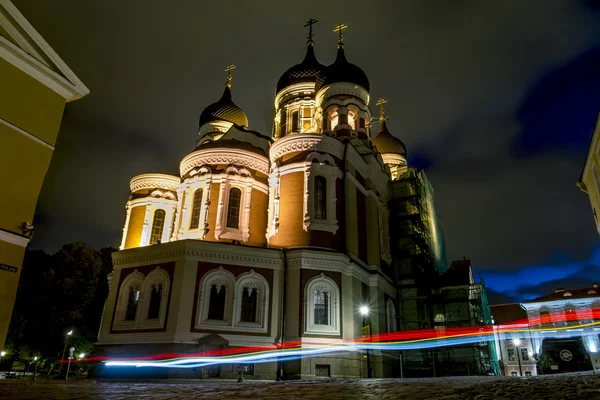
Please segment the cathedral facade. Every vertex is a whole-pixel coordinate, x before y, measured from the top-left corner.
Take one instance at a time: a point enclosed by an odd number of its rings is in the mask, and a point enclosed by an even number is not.
[[[335,62],[327,67],[317,61],[310,35],[303,61],[284,72],[276,84],[273,130],[270,136],[251,130],[246,114],[232,100],[231,68],[221,99],[202,110],[195,149],[180,160],[178,176],[156,173],[137,175],[131,181],[120,251],[113,254],[114,269],[96,348],[97,354],[110,357],[141,356],[163,353],[193,353],[243,346],[279,345],[292,341],[306,347],[316,343],[336,344],[359,337],[367,324],[372,335],[397,330],[397,298],[390,245],[390,183],[407,170],[405,144],[388,132],[382,110],[375,132],[372,126],[368,77],[360,68],[347,60],[340,30]],[[261,379],[286,378],[391,376],[399,358],[373,351],[367,362],[363,353],[349,353],[251,365],[248,372]],[[152,370],[153,376],[186,377],[235,377],[239,372],[233,364],[186,370]],[[105,367],[101,375],[119,374]],[[358,311],[368,306],[368,318]]]

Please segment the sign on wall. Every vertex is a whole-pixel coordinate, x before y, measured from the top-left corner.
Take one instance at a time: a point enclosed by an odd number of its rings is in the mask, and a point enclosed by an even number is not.
[[[0,270],[2,270],[10,272],[14,272],[16,273],[18,269],[17,267],[7,265],[3,264],[0,264]]]

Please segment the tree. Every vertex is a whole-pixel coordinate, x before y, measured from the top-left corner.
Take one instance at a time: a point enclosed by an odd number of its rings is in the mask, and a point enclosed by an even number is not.
[[[65,245],[55,254],[51,256],[40,250],[27,251],[25,257],[10,328],[8,339],[12,354],[19,357],[20,353],[27,355],[37,353],[55,360],[61,356],[65,334],[70,328],[75,330],[70,342],[75,347],[78,354],[82,352],[87,354],[91,351],[96,340],[105,300],[108,293],[107,274],[112,271],[111,255],[116,249],[106,247],[97,252],[85,243],[79,242]]]

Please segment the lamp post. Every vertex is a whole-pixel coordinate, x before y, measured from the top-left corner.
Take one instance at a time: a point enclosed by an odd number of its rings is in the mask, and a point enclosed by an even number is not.
[[[33,358],[34,362],[34,371],[32,380],[34,380],[35,382],[37,375],[37,371],[38,365],[37,360],[38,362],[38,356],[36,356]]]
[[[6,352],[4,351],[0,351],[0,364],[4,364],[4,358],[6,354]]]
[[[66,380],[68,380],[68,376],[70,367],[71,360],[73,359],[73,354],[75,350],[74,346],[73,348],[72,346],[69,350],[70,353],[68,359],[68,364],[65,379]]]
[[[363,316],[363,328],[367,327],[368,329],[368,335],[370,339],[371,335],[370,324],[367,324],[368,320],[369,310],[370,312],[369,307],[363,305],[359,309],[360,314]],[[372,373],[370,359],[370,354],[368,346],[366,350],[367,362],[367,376],[368,378],[372,378]]]
[[[62,359],[63,361],[65,356],[66,351],[69,341],[70,338],[73,333],[73,331],[72,329],[66,333],[65,337],[64,346],[62,354],[61,359],[59,370],[59,375],[61,374],[63,365]]]
[[[521,340],[517,338],[515,338],[514,340],[513,338],[513,343],[515,346],[517,357],[519,368],[519,376],[522,376],[522,369],[520,355],[520,348]]]

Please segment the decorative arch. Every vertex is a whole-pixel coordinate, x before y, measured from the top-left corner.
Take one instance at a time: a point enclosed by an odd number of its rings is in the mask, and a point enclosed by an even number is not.
[[[322,273],[310,279],[306,284],[304,294],[304,333],[310,334],[331,335],[340,335],[340,295],[339,288],[335,281]]]
[[[163,328],[165,322],[170,291],[170,278],[168,273],[163,269],[158,266],[146,276],[143,282],[141,293],[140,306],[140,324],[146,327],[154,327]]]
[[[332,156],[326,153],[312,152],[307,155],[304,163],[305,181],[305,186],[303,208],[304,220],[303,222],[304,230],[316,230],[327,231],[335,234],[339,227],[336,212],[336,204],[337,200],[336,191],[336,180],[342,177],[342,173],[336,164]],[[315,196],[317,195],[315,181],[315,177],[322,177],[325,182],[325,195],[324,212],[317,214]],[[318,218],[324,216],[326,218]]]
[[[252,270],[239,276],[236,282],[235,299],[234,326],[243,327],[246,329],[266,331],[267,327],[270,289],[267,281],[262,275]]]
[[[200,282],[200,289],[197,301],[197,307],[198,313],[196,319],[196,324],[198,328],[214,327],[231,326],[233,319],[233,314],[234,294],[236,287],[236,280],[234,275],[222,267],[210,271],[203,276]],[[213,310],[213,314],[216,307],[223,307],[223,315],[222,319],[217,319],[210,313],[211,305],[211,299],[214,300],[224,301],[224,304],[212,304]],[[221,294],[224,289],[226,294]]]
[[[113,328],[117,330],[122,329],[130,329],[136,326],[136,322],[141,314],[140,309],[140,298],[144,280],[144,274],[136,270],[124,279],[120,285]],[[131,307],[135,307],[135,311],[132,311]]]
[[[251,196],[254,180],[252,175],[246,168],[230,165],[225,169],[225,173],[221,175],[221,179],[216,221],[214,234],[216,239],[232,239],[244,242],[248,240],[250,234],[249,229]],[[240,190],[239,207],[235,207],[235,211],[239,213],[237,228],[228,226],[228,219],[231,220],[228,214],[231,210],[229,206],[231,191],[232,187]]]

